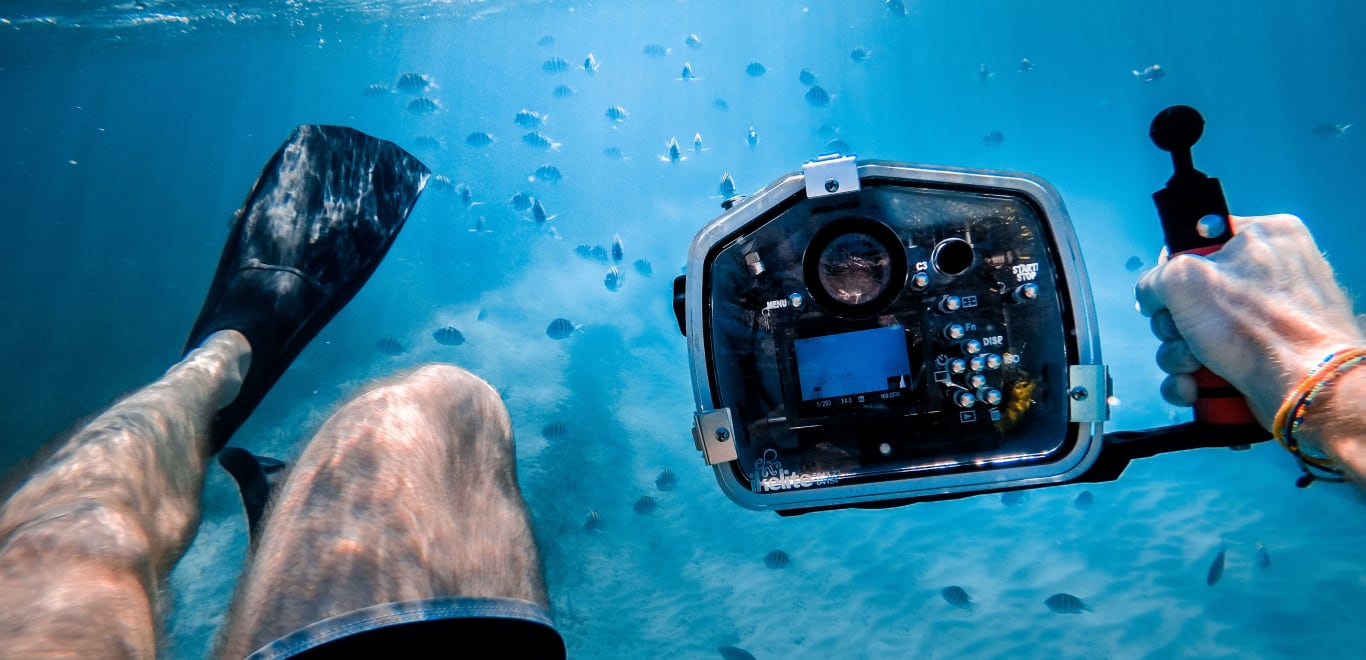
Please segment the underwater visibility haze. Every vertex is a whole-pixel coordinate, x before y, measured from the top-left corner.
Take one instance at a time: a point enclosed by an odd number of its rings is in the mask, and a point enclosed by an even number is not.
[[[520,480],[542,552],[553,613],[573,658],[1232,657],[1286,658],[1348,656],[1366,634],[1366,507],[1356,490],[1324,483],[1297,490],[1295,460],[1274,444],[1173,453],[1135,462],[1121,480],[878,510],[844,510],[784,518],[731,504],[694,448],[687,350],[669,303],[693,236],[732,194],[750,194],[823,152],[936,165],[1030,172],[1052,182],[1065,201],[1089,269],[1105,356],[1116,385],[1109,431],[1188,421],[1190,412],[1163,404],[1149,325],[1134,309],[1132,286],[1163,245],[1150,194],[1165,185],[1172,163],[1147,137],[1151,117],[1174,103],[1199,107],[1207,123],[1194,163],[1222,182],[1234,214],[1294,213],[1304,219],[1350,292],[1366,286],[1359,190],[1365,177],[1363,3],[970,1],[786,1],[188,2],[161,0],[116,3],[11,1],[0,7],[0,178],[6,254],[0,261],[0,306],[4,311],[1,469],[18,468],[44,444],[163,372],[178,358],[235,212],[269,155],[298,124],[342,124],[400,144],[436,174],[370,284],[310,344],[232,443],[288,462],[333,410],[368,381],[427,361],[450,361],[482,376],[501,392],[514,420]],[[206,657],[247,554],[246,522],[233,482],[215,465],[206,484],[200,533],[169,579],[163,658]]]

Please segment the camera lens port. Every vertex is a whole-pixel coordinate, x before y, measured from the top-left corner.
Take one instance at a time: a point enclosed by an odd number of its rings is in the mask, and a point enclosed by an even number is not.
[[[945,275],[954,276],[964,273],[972,266],[974,259],[973,247],[965,240],[958,238],[951,238],[942,241],[934,248],[931,259],[936,269]]]

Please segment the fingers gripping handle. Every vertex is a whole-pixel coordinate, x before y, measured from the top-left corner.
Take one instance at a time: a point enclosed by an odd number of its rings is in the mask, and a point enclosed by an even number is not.
[[[1226,199],[1218,179],[1207,176],[1194,167],[1191,148],[1203,134],[1204,121],[1200,113],[1190,106],[1178,105],[1164,109],[1153,120],[1150,127],[1150,137],[1158,148],[1171,153],[1174,171],[1166,186],[1153,194],[1169,255],[1188,253],[1205,255],[1218,251],[1233,235]],[[1245,424],[1256,423],[1244,397],[1225,380],[1202,367],[1195,375],[1199,395],[1194,408],[1196,421],[1212,424]]]

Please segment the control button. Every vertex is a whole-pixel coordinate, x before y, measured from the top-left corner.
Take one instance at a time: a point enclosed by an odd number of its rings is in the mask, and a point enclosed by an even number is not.
[[[789,304],[794,308],[801,308],[804,304],[804,298],[798,293],[793,293],[788,296]]]
[[[982,345],[980,341],[975,339],[970,339],[963,342],[961,346],[964,353],[968,355],[976,355],[982,351]]]
[[[982,356],[984,360],[986,368],[990,370],[995,370],[999,369],[1002,363],[1002,358],[998,355],[989,353]]]
[[[987,385],[987,378],[984,374],[978,373],[974,373],[968,377],[967,383],[970,388],[975,390],[979,390]]]
[[[985,359],[981,356],[974,356],[968,360],[968,367],[971,372],[982,372],[985,368]]]
[[[930,278],[927,272],[918,272],[911,277],[911,286],[915,289],[922,290],[928,287],[930,283]]]
[[[949,361],[947,364],[948,369],[950,373],[955,375],[962,374],[967,370],[967,365],[965,361],[958,358],[956,358]]]
[[[976,402],[976,398],[972,393],[961,390],[953,393],[953,400],[956,405],[961,408],[970,408],[974,406]]]
[[[963,325],[955,323],[946,326],[943,330],[943,334],[945,338],[956,341],[963,338],[966,331]]]
[[[977,398],[989,405],[995,406],[1001,402],[1002,396],[998,390],[988,387],[982,387],[977,389]]]
[[[949,313],[961,309],[962,305],[961,299],[957,296],[948,295],[941,298],[938,307],[941,312]]]
[[[1039,290],[1037,284],[1031,283],[1026,283],[1016,288],[1012,295],[1013,299],[1017,302],[1024,302],[1038,298]]]

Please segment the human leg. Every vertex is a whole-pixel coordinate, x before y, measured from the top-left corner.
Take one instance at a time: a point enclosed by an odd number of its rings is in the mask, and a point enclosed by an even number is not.
[[[396,602],[447,597],[486,597],[524,600],[545,607],[548,603],[529,518],[516,481],[513,439],[508,413],[494,389],[473,374],[450,365],[429,365],[376,385],[350,402],[330,418],[298,459],[265,521],[261,540],[239,587],[227,628],[226,655],[237,658],[309,624],[359,609]]]
[[[210,450],[212,416],[236,396],[252,357],[245,338],[234,330],[216,333],[155,382],[114,405],[60,446],[0,508],[0,633],[5,657],[49,654],[74,657],[154,657],[158,591],[163,580],[190,541],[199,518],[198,502]]]

